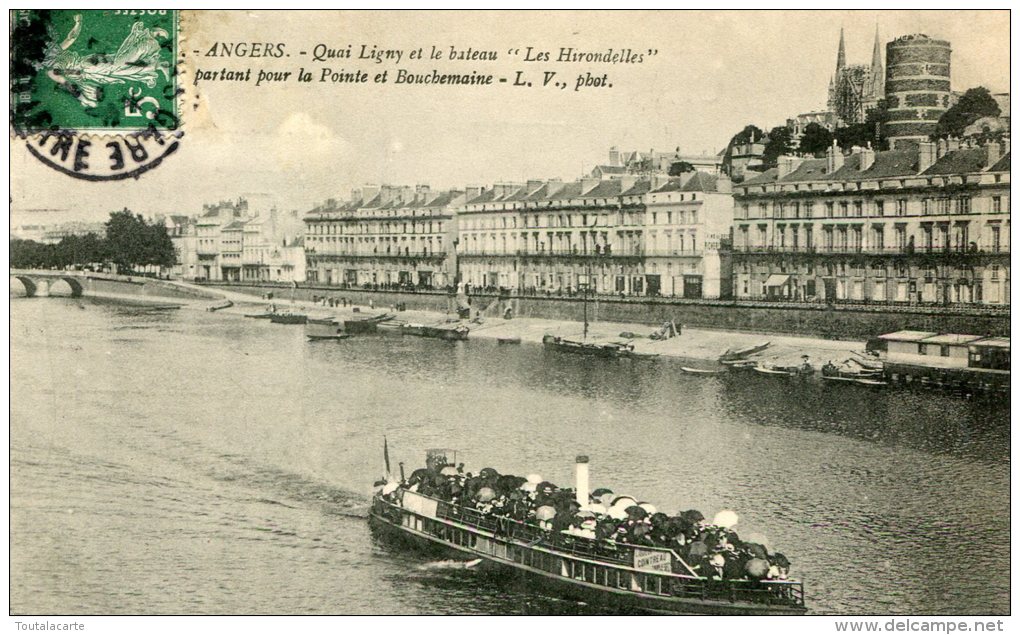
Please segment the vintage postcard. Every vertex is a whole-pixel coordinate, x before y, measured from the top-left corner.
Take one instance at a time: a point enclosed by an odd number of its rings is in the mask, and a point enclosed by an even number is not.
[[[81,630],[110,615],[568,615],[785,616],[753,627],[806,629],[800,615],[826,616],[838,630],[1001,630],[1010,611],[1010,15],[1008,11],[339,11],[167,9],[10,10],[10,612],[17,630]]]

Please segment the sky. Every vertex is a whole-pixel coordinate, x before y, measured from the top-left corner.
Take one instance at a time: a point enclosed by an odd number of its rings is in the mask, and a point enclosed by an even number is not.
[[[919,32],[952,42],[952,90],[982,85],[997,93],[1009,91],[1009,16],[1007,12],[911,11],[526,12],[323,12],[212,11],[187,13],[182,19],[184,135],[180,151],[136,181],[95,183],[75,180],[41,164],[16,141],[11,146],[11,225],[105,219],[110,211],[126,207],[143,214],[200,214],[203,204],[244,196],[286,210],[306,211],[328,197],[347,199],[350,189],[366,183],[430,184],[434,189],[548,178],[575,179],[607,159],[608,149],[717,153],[748,122],[768,129],[799,113],[824,107],[841,27],[845,30],[848,63],[870,64],[876,24],[883,44],[897,36]],[[561,47],[593,51],[630,49],[645,56],[640,64],[524,62],[523,53],[528,46],[557,55]],[[510,81],[489,87],[405,86],[391,83],[398,67],[414,72],[483,72]],[[196,70],[311,70],[313,82],[255,86],[251,83],[194,81]],[[284,42],[291,57],[278,59],[212,58],[205,55],[216,42]],[[311,60],[316,46],[342,50],[348,46],[404,50],[402,62],[377,63],[352,59]],[[495,62],[407,60],[409,51],[422,47],[426,54],[434,44],[446,54],[451,46],[497,52]],[[318,82],[323,67],[374,74],[389,68],[391,82],[382,85]],[[611,87],[574,89],[577,78],[606,75]],[[568,85],[565,89],[538,86],[546,70]],[[518,70],[534,81],[531,89],[511,85]]]

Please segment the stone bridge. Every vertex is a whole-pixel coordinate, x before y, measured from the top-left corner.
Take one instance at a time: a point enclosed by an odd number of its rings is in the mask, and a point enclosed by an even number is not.
[[[182,299],[200,299],[204,300],[221,298],[222,294],[209,290],[195,288],[172,281],[168,281],[145,277],[85,271],[10,269],[11,288],[16,288],[13,281],[17,280],[24,289],[24,294],[28,297],[45,296],[51,295],[56,285],[69,287],[71,297],[114,295],[131,295]],[[67,295],[66,291],[55,295]]]

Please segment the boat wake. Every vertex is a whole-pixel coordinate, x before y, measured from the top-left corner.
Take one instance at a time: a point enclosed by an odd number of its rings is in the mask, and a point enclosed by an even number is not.
[[[446,559],[446,560],[433,561],[424,563],[418,566],[418,569],[424,571],[447,570],[459,570],[472,569],[482,562],[481,558],[468,561]]]

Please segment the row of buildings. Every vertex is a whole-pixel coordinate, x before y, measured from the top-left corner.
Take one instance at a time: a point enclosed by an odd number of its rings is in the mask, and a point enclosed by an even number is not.
[[[164,221],[177,253],[177,264],[174,269],[174,275],[186,279],[203,281],[300,282],[305,280],[304,225],[296,212],[281,212],[273,208],[257,210],[252,207],[247,199],[242,198],[235,201],[225,201],[205,205],[202,214],[197,217],[174,215],[166,217]]]
[[[583,291],[609,295],[829,303],[1009,305],[1009,128],[1001,142],[928,141],[938,119],[952,103],[949,43],[918,34],[899,37],[881,47],[877,31],[870,66],[847,64],[842,32],[827,108],[789,121],[795,141],[809,122],[829,127],[864,122],[867,111],[885,102],[891,151],[832,147],[823,158],[782,156],[776,168],[760,172],[765,140],[755,138],[731,149],[729,173],[744,178],[735,184],[723,170],[724,153],[705,156],[671,152],[610,150],[608,160],[577,181],[539,180],[437,191],[427,186],[366,186],[353,190],[347,200],[329,200],[304,214],[256,211],[244,200],[208,205],[198,219],[170,218],[167,223],[180,254],[179,276],[209,280],[305,282],[326,287],[393,289],[453,289],[462,282],[468,289],[503,293],[571,296]]]
[[[583,290],[611,295],[836,303],[1005,305],[1009,303],[1010,151],[1007,141],[965,145],[955,141],[925,142],[906,149],[886,151],[831,148],[825,158],[780,157],[779,166],[736,185],[720,174],[694,170],[675,177],[626,173],[572,181],[542,180],[438,191],[425,187],[367,186],[353,190],[347,201],[329,200],[304,214],[252,213],[244,200],[209,205],[199,218],[177,224],[186,230],[174,238],[180,248],[182,277],[231,281],[297,281],[326,287],[430,290],[454,288],[460,282],[477,291],[546,295],[575,295]]]

